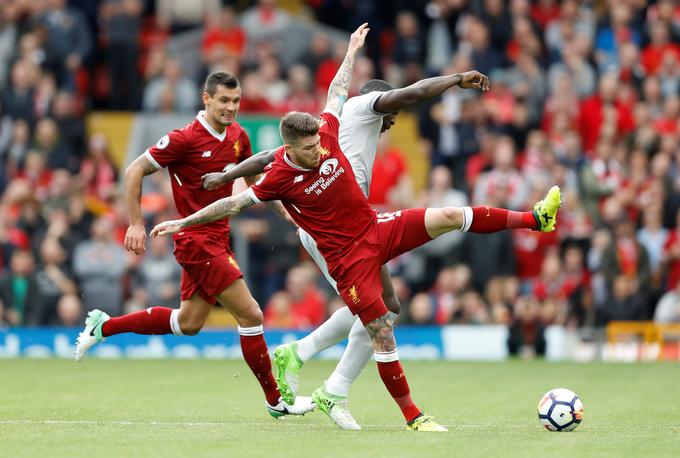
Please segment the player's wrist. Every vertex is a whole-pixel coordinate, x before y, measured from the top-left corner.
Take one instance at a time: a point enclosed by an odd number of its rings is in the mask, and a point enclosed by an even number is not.
[[[459,86],[462,82],[463,81],[462,74],[460,73],[456,73],[452,75],[451,76],[453,81],[453,85],[455,86]]]

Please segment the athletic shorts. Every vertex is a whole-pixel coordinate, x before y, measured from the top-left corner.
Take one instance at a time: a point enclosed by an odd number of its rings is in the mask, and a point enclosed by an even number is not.
[[[382,299],[381,266],[390,260],[431,240],[426,230],[424,220],[425,208],[403,210],[395,212],[379,214],[376,225],[369,229],[363,238],[354,242],[350,248],[337,260],[328,264],[331,277],[337,280],[337,290],[354,315],[360,315],[364,323],[376,318],[385,314],[388,310]]]
[[[306,232],[301,227],[298,231],[299,237],[303,246],[313,260],[317,265],[331,286],[338,292],[336,282],[329,273],[327,262],[319,250],[315,240]]]
[[[213,239],[205,238],[200,234],[185,234],[181,237],[176,237],[174,254],[177,261],[183,269],[181,277],[181,300],[188,300],[197,293],[205,300],[213,306],[216,302],[216,296],[218,295],[243,276],[228,243],[228,236],[224,239]]]

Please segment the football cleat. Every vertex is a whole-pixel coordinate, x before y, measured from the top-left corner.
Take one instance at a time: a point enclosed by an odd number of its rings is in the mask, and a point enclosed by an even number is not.
[[[535,204],[533,211],[534,216],[538,222],[538,226],[536,230],[543,232],[551,232],[555,230],[557,213],[562,203],[561,192],[559,186],[553,186],[548,192],[543,200],[540,201]]]
[[[448,432],[448,429],[434,421],[433,417],[421,414],[421,415],[411,422],[407,424],[406,428],[413,431],[434,432]]]
[[[102,325],[110,319],[109,315],[102,311],[96,309],[88,312],[85,322],[85,328],[78,336],[76,343],[76,348],[74,352],[74,358],[76,362],[80,362],[84,358],[85,354],[90,348],[105,339],[102,335]]]
[[[347,430],[361,430],[360,426],[353,417],[349,410],[347,397],[332,395],[325,390],[325,383],[321,387],[315,390],[312,395],[312,401],[318,406],[321,411],[325,413],[341,428]]]
[[[278,346],[274,352],[274,359],[277,369],[275,378],[282,398],[286,403],[291,405],[295,403],[299,380],[299,374],[304,362],[299,357],[297,351],[297,342],[292,343]]]
[[[268,412],[272,417],[277,419],[289,415],[303,415],[314,410],[316,406],[310,397],[298,396],[294,404],[289,404],[281,399],[276,406],[271,406],[265,400],[265,405]]]

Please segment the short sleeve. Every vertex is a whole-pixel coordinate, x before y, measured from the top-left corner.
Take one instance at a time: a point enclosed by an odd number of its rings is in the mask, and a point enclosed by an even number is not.
[[[326,111],[321,114],[321,126],[318,133],[329,135],[333,137],[337,140],[339,136],[339,130],[340,122],[338,117],[332,112]]]
[[[180,130],[174,130],[162,137],[156,144],[145,151],[144,155],[156,168],[160,169],[181,161],[184,157],[186,153],[187,141],[185,133]]]
[[[276,172],[274,170],[270,170],[262,176],[255,184],[248,188],[247,192],[254,201],[258,203],[276,200],[280,200],[280,186],[277,185],[275,177]]]
[[[382,118],[387,114],[375,111],[374,107],[376,102],[384,92],[375,91],[366,94],[350,98],[345,104],[343,111],[343,116],[347,114],[359,119],[368,121]]]
[[[239,138],[240,148],[239,154],[237,158],[239,163],[244,161],[252,156],[252,149],[250,140],[245,130],[243,130]]]

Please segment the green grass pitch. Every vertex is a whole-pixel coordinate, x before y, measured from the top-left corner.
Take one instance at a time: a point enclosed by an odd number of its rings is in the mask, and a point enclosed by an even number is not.
[[[368,367],[354,386],[350,400],[353,413],[365,429],[360,432],[341,431],[323,414],[317,411],[304,417],[276,421],[267,415],[258,385],[242,361],[193,360],[86,360],[80,364],[64,360],[0,360],[0,457],[88,457],[121,456],[199,457],[402,457],[577,457],[680,456],[680,364],[561,364],[514,361],[503,363],[404,362],[415,401],[451,430],[447,434],[405,432],[401,415],[380,382],[375,367]],[[585,409],[584,422],[572,433],[546,432],[536,419],[536,406],[543,392],[556,387],[569,387],[581,396]],[[333,362],[312,361],[303,369],[301,391],[308,394],[332,371]]]

